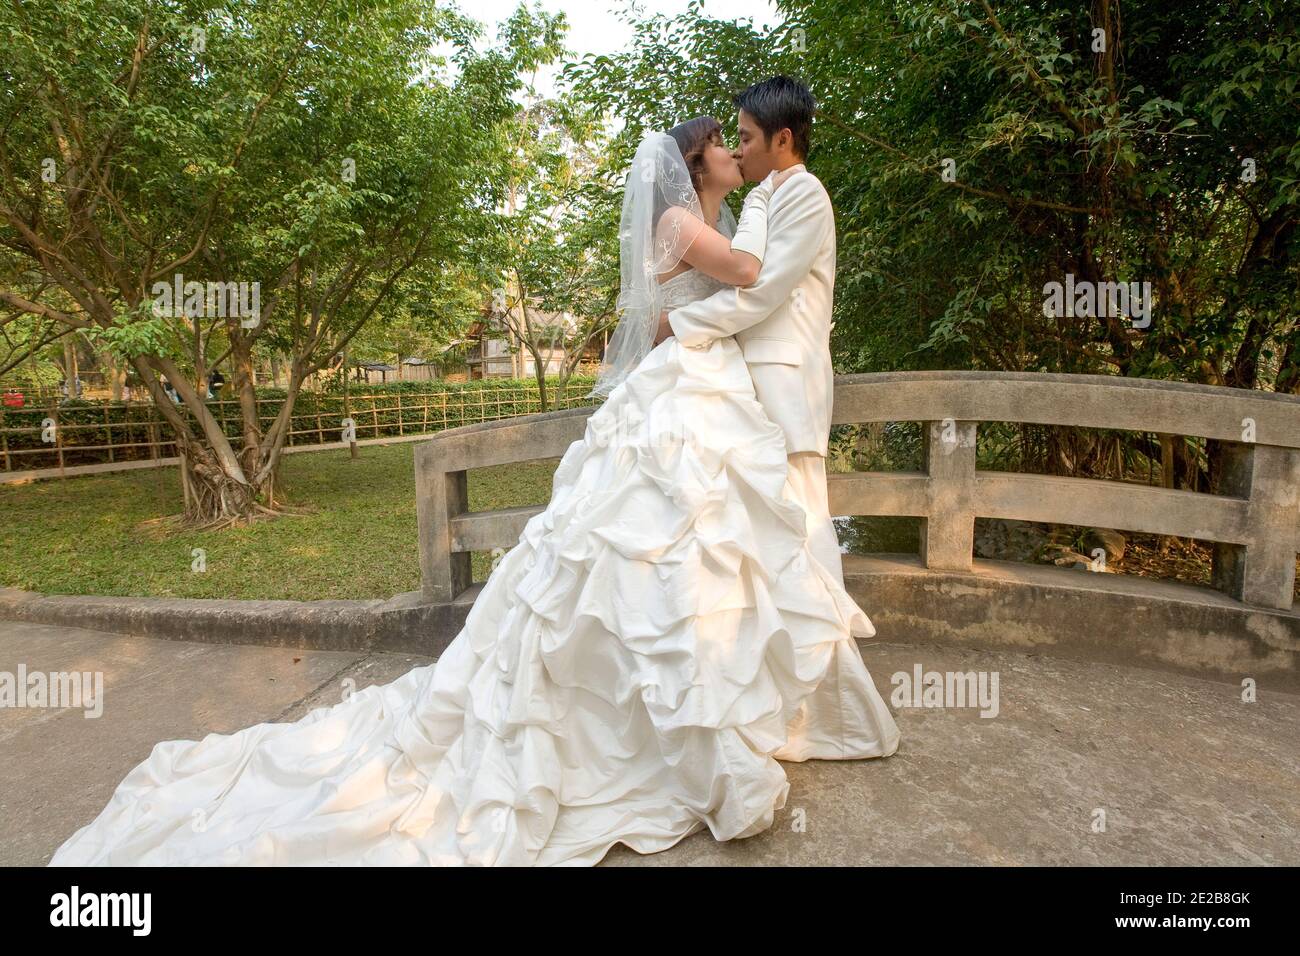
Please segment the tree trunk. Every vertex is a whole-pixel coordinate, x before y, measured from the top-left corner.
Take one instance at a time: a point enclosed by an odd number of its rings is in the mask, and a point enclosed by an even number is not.
[[[238,399],[241,417],[242,446],[239,457],[245,474],[251,476],[256,475],[263,462],[263,436],[258,417],[258,408],[255,390],[255,372],[250,341],[242,335],[234,335],[231,341],[231,362],[234,379],[234,392]]]
[[[65,378],[67,385],[67,394],[69,399],[78,397],[76,387],[76,383],[79,373],[75,338],[76,332],[65,336],[63,341],[64,349],[64,362]]]
[[[196,390],[204,390],[207,376],[206,360],[203,347],[201,321],[200,317],[195,317],[193,323],[193,351],[194,373],[194,386]]]
[[[269,497],[273,468],[268,475],[265,468],[245,468],[260,465],[266,450],[257,444],[251,454],[236,455],[216,418],[187,378],[170,359],[159,357],[137,357],[130,361],[152,397],[156,407],[175,435],[182,469],[182,487],[185,494],[184,519],[186,523],[202,527],[249,521],[270,510],[259,502]],[[165,375],[172,384],[193,421],[188,420],[162,389],[160,377]]]
[[[545,375],[546,365],[536,354],[534,357],[535,361],[536,377],[538,387],[540,411],[549,411],[549,406]]]
[[[225,472],[207,450],[191,444],[186,454],[181,457],[188,493],[185,510],[186,521],[199,525],[244,522],[251,520],[258,512],[256,505],[259,489],[245,482],[240,482]]]
[[[116,402],[122,400],[123,392],[126,376],[126,366],[116,359],[111,352],[103,352],[101,363],[106,371],[111,392],[111,400]]]

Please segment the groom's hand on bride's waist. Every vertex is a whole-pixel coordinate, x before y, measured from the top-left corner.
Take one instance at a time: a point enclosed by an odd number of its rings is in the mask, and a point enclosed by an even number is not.
[[[654,341],[655,345],[661,344],[666,338],[674,336],[674,332],[668,320],[669,312],[664,310],[660,315],[660,319],[657,332]],[[708,342],[693,346],[681,346],[685,348],[691,348],[697,350],[706,350],[709,346]]]

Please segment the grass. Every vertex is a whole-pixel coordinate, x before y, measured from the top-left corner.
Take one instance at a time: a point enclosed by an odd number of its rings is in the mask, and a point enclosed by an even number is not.
[[[412,444],[361,447],[356,462],[343,450],[292,455],[285,458],[284,476],[290,504],[312,506],[314,513],[210,533],[183,532],[161,537],[142,523],[180,510],[179,472],[173,468],[0,486],[0,585],[48,593],[206,598],[311,600],[384,598],[419,588]],[[558,459],[471,471],[468,481],[472,511],[546,503]],[[475,581],[486,579],[491,557],[484,552],[473,557]],[[205,551],[206,571],[192,570],[194,548]]]
[[[290,504],[311,507],[313,513],[213,533],[181,532],[162,537],[144,523],[179,510],[178,472],[171,468],[0,486],[0,585],[48,593],[208,598],[308,600],[385,598],[419,588],[413,461],[413,443],[362,447],[355,462],[344,449],[286,456],[284,477]],[[557,459],[471,471],[469,479],[470,510],[489,510],[548,502]],[[1185,548],[1159,548],[1155,536],[1130,535],[1130,549],[1115,571],[1208,586],[1210,548],[1203,542],[1189,542]],[[851,553],[917,552],[919,521],[913,518],[857,517],[836,522],[841,539]],[[492,556],[485,552],[472,555],[473,579],[486,580]],[[193,571],[194,548],[205,551],[206,572]],[[1300,600],[1300,564],[1295,591]]]

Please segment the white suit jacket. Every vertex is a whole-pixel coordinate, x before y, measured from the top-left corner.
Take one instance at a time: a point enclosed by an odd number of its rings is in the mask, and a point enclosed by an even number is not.
[[[785,433],[787,454],[806,450],[827,456],[834,383],[829,344],[836,257],[836,238],[833,208],[828,194],[818,178],[805,169],[794,174],[775,191],[769,203],[767,245],[757,282],[747,287],[728,287],[707,298],[670,310],[667,320],[682,347],[706,349],[717,339],[734,335],[750,370],[758,400],[768,415]]]

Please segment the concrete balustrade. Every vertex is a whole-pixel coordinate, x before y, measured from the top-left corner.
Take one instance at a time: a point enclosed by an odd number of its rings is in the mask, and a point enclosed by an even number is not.
[[[1295,679],[1300,655],[1300,619],[1292,608],[1296,555],[1300,550],[1300,397],[1184,383],[1085,375],[945,371],[861,374],[837,377],[833,424],[914,421],[926,423],[924,471],[832,473],[827,480],[832,515],[916,516],[922,524],[919,558],[869,567],[845,558],[846,583],[854,590],[855,574],[898,574],[918,580],[975,574],[1027,580],[1007,562],[982,562],[972,557],[976,516],[1091,526],[1193,538],[1214,543],[1213,585],[1223,597],[1210,603],[1217,615],[1213,671],[1234,673],[1227,610],[1244,612],[1233,619],[1250,632],[1239,652]],[[579,408],[451,429],[418,446],[415,455],[423,600],[433,604],[465,603],[474,593],[469,552],[513,547],[528,519],[543,509],[541,505],[478,513],[468,511],[467,472],[476,468],[562,456],[572,442],[581,439],[592,408]],[[979,422],[1019,422],[1213,438],[1229,444],[1221,494],[1204,494],[1127,482],[987,471],[975,467]],[[1162,582],[1145,580],[1136,588],[1109,580],[1123,575],[1092,575],[1097,591],[1159,600]],[[1061,588],[1078,589],[1081,579],[1078,571],[1035,567],[1032,587],[1051,592],[1058,575]],[[1170,584],[1172,600],[1187,601],[1187,587]],[[1265,626],[1255,611],[1272,612]],[[944,622],[936,617],[930,638]],[[1021,613],[1034,614],[1034,600]]]

